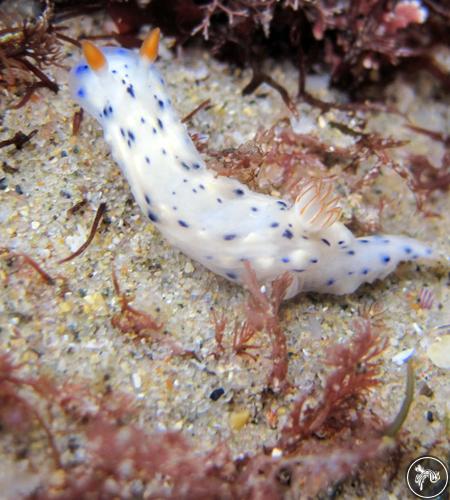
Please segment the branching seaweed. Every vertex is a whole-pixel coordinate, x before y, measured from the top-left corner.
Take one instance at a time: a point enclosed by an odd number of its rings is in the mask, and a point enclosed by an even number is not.
[[[337,128],[357,139],[348,147],[339,147],[328,144],[312,134],[297,134],[285,120],[281,120],[269,129],[258,132],[253,139],[237,147],[214,151],[203,142],[200,149],[209,157],[208,165],[220,175],[233,177],[248,185],[253,190],[269,194],[276,190],[284,197],[294,201],[307,185],[325,186],[333,192],[342,192],[363,194],[369,190],[381,175],[383,170],[390,170],[396,173],[415,197],[417,208],[425,214],[432,214],[427,207],[430,195],[437,190],[446,191],[450,186],[450,155],[447,150],[444,154],[441,167],[435,167],[425,156],[413,155],[402,162],[395,161],[390,151],[405,146],[408,141],[382,137],[381,135],[354,130],[341,123],[331,121],[329,125]],[[349,222],[353,228],[367,233],[379,230],[381,215],[387,204],[387,199],[381,198],[375,207],[371,207],[367,199],[364,206],[372,210],[373,221],[366,221],[359,218],[357,213],[353,212]],[[339,212],[337,208],[330,207],[330,221],[334,221]]]
[[[12,108],[20,108],[28,102],[36,90],[40,88],[47,88],[57,94],[59,88],[58,84],[47,75],[46,70],[53,66],[61,66],[62,55],[61,50],[61,40],[79,46],[78,41],[60,32],[66,28],[55,26],[53,21],[55,8],[53,0],[43,0],[40,4],[40,12],[34,17],[29,17],[29,13],[23,14],[26,10],[17,9],[5,11],[6,5],[0,5],[0,87],[9,88],[17,85],[26,86],[24,96]]]
[[[115,292],[119,299],[121,310],[119,314],[113,316],[111,320],[111,325],[118,329],[123,333],[130,333],[135,335],[139,338],[147,338],[149,332],[161,331],[162,323],[158,323],[150,314],[138,310],[129,305],[129,299],[121,292],[115,271],[113,268],[112,278]]]
[[[381,382],[377,378],[380,373],[380,363],[377,359],[386,347],[386,339],[382,339],[373,329],[369,321],[365,320],[359,320],[354,323],[355,334],[350,344],[341,346],[335,345],[330,349],[325,362],[336,369],[329,375],[325,385],[321,401],[312,407],[307,405],[313,394],[305,394],[297,400],[292,411],[288,425],[283,429],[281,438],[278,444],[283,450],[296,450],[298,444],[306,438],[318,435],[322,438],[331,436],[344,429],[362,429],[367,426],[366,417],[361,410],[365,405],[368,391]]]
[[[53,13],[53,5],[50,0],[46,0],[42,12],[34,19],[19,20],[3,27],[0,33],[0,85],[9,86],[15,84],[16,80],[33,83],[33,77],[37,77],[40,84],[47,87],[54,92],[58,92],[58,85],[45,74],[42,69],[59,62],[60,58],[59,46],[56,33],[50,31],[50,24]],[[34,91],[37,87],[29,87]]]
[[[245,326],[245,333],[244,337],[248,337],[242,347],[246,344],[246,350],[249,349],[248,341],[252,336],[253,331],[264,329],[270,337],[272,353],[271,351],[272,368],[269,378],[269,384],[276,389],[284,388],[287,384],[288,358],[286,337],[280,323],[279,312],[281,303],[292,281],[292,277],[287,273],[273,281],[268,291],[261,287],[256,278],[256,274],[249,263],[245,261],[244,265],[245,269],[244,284],[249,293],[249,298],[247,302],[246,309],[247,320]]]
[[[414,63],[438,76],[445,85],[450,77],[439,69],[432,56],[433,46],[444,38],[450,21],[436,2],[399,0],[390,2],[379,0],[352,1],[298,0],[267,1],[255,0],[214,0],[205,4],[186,0],[154,0],[149,5],[140,7],[133,0],[125,16],[120,2],[110,2],[108,9],[120,33],[130,35],[137,32],[142,23],[150,22],[161,27],[163,32],[175,36],[180,45],[191,39],[202,39],[215,55],[243,66],[257,67],[264,56],[288,56],[299,68],[299,96],[312,104],[329,109],[330,105],[315,98],[305,91],[305,75],[319,62],[325,62],[331,70],[333,82],[347,88],[357,88],[372,80],[375,74],[380,80],[403,61]],[[286,91],[271,78],[258,68],[247,90],[254,89],[264,80],[282,94]]]
[[[39,274],[42,279],[46,284],[51,285],[55,285],[55,279],[51,276],[32,258],[26,254],[22,253],[18,253],[14,252],[9,249],[4,247],[0,247],[0,254],[5,254],[9,258],[20,260],[22,264],[25,264],[30,267]]]
[[[248,321],[244,321],[240,323],[236,323],[233,330],[232,339],[232,349],[235,354],[239,356],[247,356],[255,361],[256,357],[250,351],[256,349],[261,349],[261,345],[259,344],[250,343],[253,339],[257,332],[257,331]]]
[[[287,493],[290,497],[312,496],[354,474],[369,463],[371,470],[386,469],[386,458],[396,452],[399,430],[407,415],[413,397],[413,370],[409,366],[405,400],[400,411],[390,425],[375,415],[373,405],[368,413],[366,406],[370,390],[380,383],[378,357],[386,344],[365,320],[355,324],[356,333],[349,344],[332,346],[326,360],[333,370],[327,377],[322,391],[316,388],[296,400],[276,444],[234,459],[224,442],[207,451],[198,449],[178,432],[149,433],[132,422],[136,409],[131,397],[116,392],[94,393],[85,382],[74,383],[29,375],[28,366],[14,363],[10,355],[0,353],[0,422],[10,432],[19,431],[30,439],[37,438],[30,432],[34,422],[43,430],[50,444],[49,452],[57,469],[63,473],[57,488],[43,473],[38,488],[30,493],[29,498],[61,498],[78,498],[115,496],[121,499],[138,478],[142,493],[148,486],[154,498],[240,498],[283,499]],[[73,465],[61,452],[61,437],[80,435],[84,459]],[[55,426],[54,417],[60,414],[60,421]]]
[[[28,135],[20,131],[16,132],[12,138],[0,141],[0,149],[12,145],[14,145],[16,149],[20,149],[38,132],[37,129],[33,129]]]

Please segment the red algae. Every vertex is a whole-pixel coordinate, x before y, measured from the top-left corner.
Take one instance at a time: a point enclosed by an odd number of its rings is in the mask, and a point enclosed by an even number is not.
[[[136,411],[132,398],[119,392],[108,392],[104,395],[94,393],[86,383],[70,383],[66,381],[27,375],[27,365],[14,363],[10,355],[0,354],[0,421],[11,432],[19,431],[32,440],[31,427],[34,420],[46,433],[56,468],[64,473],[57,489],[43,474],[38,489],[28,498],[78,498],[92,495],[99,497],[112,492],[120,498],[126,489],[136,478],[151,489],[153,496],[168,498],[247,498],[280,499],[287,495],[313,495],[355,473],[362,464],[371,464],[371,470],[386,470],[386,459],[398,453],[398,431],[407,414],[411,399],[407,399],[395,420],[395,432],[374,413],[374,408],[367,410],[368,396],[381,381],[379,356],[386,346],[386,342],[365,319],[354,323],[355,333],[349,344],[331,346],[325,360],[332,369],[325,380],[323,390],[316,387],[296,399],[275,445],[265,447],[256,453],[233,459],[226,443],[217,444],[209,451],[198,449],[180,433],[168,431],[151,433],[131,422]],[[60,451],[61,437],[75,433],[83,437],[84,460],[75,465],[65,462]],[[59,412],[62,419],[56,429],[52,415]]]
[[[115,292],[119,299],[121,310],[119,314],[113,316],[111,320],[112,326],[119,329],[123,333],[132,334],[136,335],[139,339],[143,338],[144,339],[148,338],[148,333],[158,331],[163,327],[163,323],[159,323],[149,314],[138,310],[129,305],[129,300],[121,293],[115,270],[113,268],[112,278]]]
[[[68,262],[82,254],[89,246],[92,242],[96,234],[101,221],[105,213],[107,208],[106,203],[102,202],[99,206],[96,213],[89,235],[86,241],[74,252],[68,256],[57,262],[60,264]]]

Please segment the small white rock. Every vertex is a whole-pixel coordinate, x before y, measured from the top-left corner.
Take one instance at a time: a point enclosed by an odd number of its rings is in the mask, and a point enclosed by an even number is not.
[[[414,322],[412,325],[412,326],[417,334],[422,335],[424,332],[422,328],[416,323]]]
[[[191,262],[187,262],[185,266],[184,271],[186,273],[192,273],[194,270],[194,268]]]
[[[410,359],[415,353],[415,348],[411,348],[400,352],[391,358],[393,362],[400,366],[402,365]]]
[[[430,345],[427,351],[427,354],[429,358],[434,364],[440,368],[446,369],[450,369],[450,334],[435,338],[434,342]]]
[[[283,454],[282,450],[278,448],[273,448],[272,452],[271,454],[272,458],[281,458]]]
[[[142,384],[142,381],[140,375],[137,373],[133,373],[131,376],[132,383],[133,387],[137,390],[141,388]]]

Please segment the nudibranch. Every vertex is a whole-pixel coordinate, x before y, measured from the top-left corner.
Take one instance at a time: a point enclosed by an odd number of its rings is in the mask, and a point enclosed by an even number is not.
[[[312,291],[339,294],[351,293],[363,283],[383,278],[395,269],[399,262],[432,257],[432,249],[413,239],[399,236],[381,235],[356,238],[339,220],[339,211],[330,189],[322,182],[306,182],[294,202],[254,192],[236,179],[220,176],[208,169],[192,142],[186,128],[180,121],[167,95],[164,82],[154,64],[158,52],[159,32],[157,28],[147,36],[139,52],[115,47],[98,48],[90,42],[83,42],[84,58],[72,69],[69,83],[73,95],[80,105],[99,121],[114,158],[128,181],[135,199],[146,216],[170,243],[212,271],[236,283],[243,283],[246,261],[250,264],[261,284],[270,282],[287,271],[293,278],[286,299],[302,291]]]

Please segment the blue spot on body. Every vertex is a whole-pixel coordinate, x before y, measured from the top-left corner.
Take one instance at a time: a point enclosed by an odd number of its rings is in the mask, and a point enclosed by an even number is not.
[[[282,259],[281,257],[281,262],[285,263],[289,263],[290,261],[291,260],[287,257],[283,257]]]
[[[335,280],[333,279],[329,279],[326,283],[327,286],[330,286],[334,284],[335,282]]]
[[[369,240],[365,239],[361,239],[357,240],[357,241],[362,244],[366,244],[369,243]]]
[[[159,107],[162,109],[164,108],[164,103],[163,101],[159,99],[158,102]]]
[[[304,272],[306,270],[304,269],[294,269],[295,272],[300,273]]]
[[[123,138],[124,136],[125,138],[125,132],[123,128],[120,128],[120,132]]]
[[[282,236],[288,239],[292,239],[294,235],[293,234],[289,229],[287,229],[283,232]]]
[[[153,222],[158,222],[159,219],[158,218],[153,212],[149,211],[148,212],[148,218]]]
[[[369,273],[369,269],[368,268],[364,268],[362,271],[363,276],[364,275],[367,275]]]
[[[220,203],[222,203],[222,199],[221,198],[217,198],[217,202]]]
[[[243,196],[244,195],[244,191],[242,189],[238,188],[239,189],[235,189],[234,192],[235,194],[239,196]]]
[[[203,184],[199,184],[199,188],[203,190],[205,190],[205,188]]]
[[[146,193],[145,198],[145,200],[148,205],[151,205],[151,201],[148,195]]]
[[[412,248],[410,246],[406,246],[405,248],[404,246],[404,252],[407,254],[411,254],[412,252]]]
[[[182,227],[186,228],[190,226],[186,223],[186,222],[182,220],[178,220],[178,224]]]
[[[81,98],[85,97],[85,90],[83,88],[79,88],[77,92],[77,96]]]
[[[224,235],[223,239],[228,241],[232,240],[236,238],[236,234],[226,234],[228,235]]]
[[[271,223],[270,227],[275,228],[279,226],[279,223],[278,222],[274,222],[272,223]]]
[[[315,264],[319,261],[318,260],[317,258],[312,258],[311,260],[310,258],[310,263]]]
[[[130,140],[135,141],[135,136],[133,132],[132,131],[128,131],[128,138],[129,136]]]
[[[79,75],[89,70],[89,66],[85,64],[81,65],[79,65],[76,69],[75,73],[77,74],[75,75]]]
[[[132,84],[130,84],[127,88],[127,93],[129,93],[131,97],[135,98],[135,96],[134,89]]]
[[[251,211],[256,212],[258,211],[258,208],[256,207],[251,207]]]
[[[381,257],[381,261],[384,263],[386,263],[390,262],[391,259],[389,255],[382,255]]]
[[[348,253],[347,254],[352,256],[355,255],[355,251],[354,250],[350,250],[346,252]]]
[[[163,123],[161,120],[161,119],[158,118],[157,123],[158,121],[158,127],[159,125],[160,129],[163,129],[164,128]]]
[[[326,239],[324,238],[322,238],[321,241],[328,246],[331,246],[330,242]]]
[[[201,167],[199,163],[195,163],[191,166],[195,169],[200,169],[200,167]]]
[[[190,168],[188,164],[182,161],[181,164],[184,169],[189,170],[190,170]]]
[[[237,275],[236,274],[231,272],[227,272],[226,275],[226,276],[231,279],[236,279],[237,277]]]
[[[144,125],[145,121],[144,117],[141,117],[140,122],[141,120],[141,124],[142,122]]]
[[[149,164],[150,164],[150,160],[149,157],[146,156],[145,159],[146,163]]]

